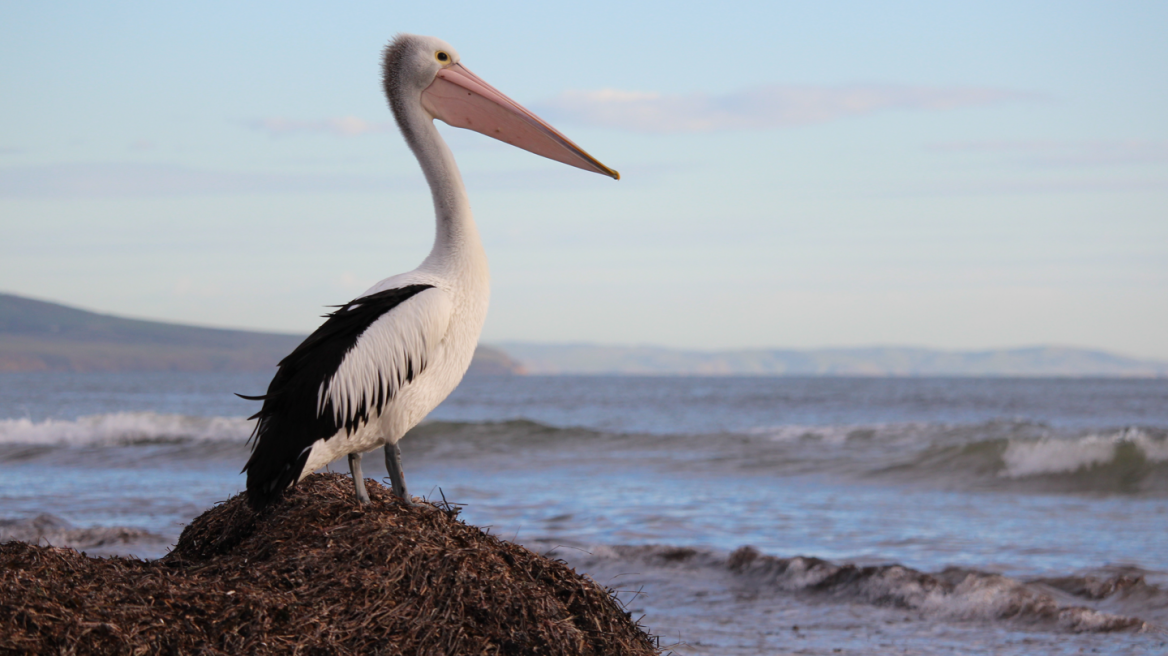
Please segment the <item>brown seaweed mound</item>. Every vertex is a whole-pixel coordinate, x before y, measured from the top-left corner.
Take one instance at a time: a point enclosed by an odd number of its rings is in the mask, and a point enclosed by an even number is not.
[[[204,513],[184,530],[175,549],[163,559],[89,558],[72,550],[11,542],[0,545],[0,653],[139,654],[508,654],[573,655],[658,654],[651,641],[605,589],[564,565],[489,535],[456,519],[457,511],[427,505],[406,507],[381,485],[366,480],[373,505],[363,509],[354,503],[351,479],[334,473],[308,476],[279,503],[257,514],[238,495]]]

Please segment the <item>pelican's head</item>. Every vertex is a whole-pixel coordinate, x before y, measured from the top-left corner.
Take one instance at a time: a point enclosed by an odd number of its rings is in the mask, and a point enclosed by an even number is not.
[[[387,96],[399,125],[403,125],[408,102],[419,104],[429,117],[439,119],[452,126],[472,130],[548,158],[583,169],[619,179],[619,173],[607,167],[588,154],[557,130],[462,66],[460,57],[456,50],[443,40],[433,37],[401,34],[386,47],[384,61],[384,81]]]
[[[406,34],[400,34],[385,48],[383,70],[387,94],[392,102],[396,94],[403,92],[418,96],[433,83],[439,71],[459,62],[460,58],[456,50],[448,43],[435,37]]]

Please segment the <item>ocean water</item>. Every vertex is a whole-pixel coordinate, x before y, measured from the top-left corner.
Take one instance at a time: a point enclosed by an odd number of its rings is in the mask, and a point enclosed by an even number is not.
[[[617,591],[630,610],[676,654],[901,654],[1168,653],[1168,380],[531,377],[471,377],[401,444],[411,493],[462,503],[464,520],[566,561]],[[231,395],[263,391],[264,375],[175,374],[0,374],[0,538],[40,539],[100,554],[163,555],[187,521],[241,489],[254,404]],[[366,476],[385,477],[379,452],[365,460]]]

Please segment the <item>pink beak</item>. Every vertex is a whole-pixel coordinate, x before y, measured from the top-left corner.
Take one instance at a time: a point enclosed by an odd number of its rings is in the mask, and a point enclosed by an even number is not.
[[[537,154],[578,168],[603,174],[619,180],[619,173],[607,167],[581,149],[564,135],[472,73],[460,64],[454,64],[439,71],[434,82],[422,92],[422,106],[433,116],[452,126],[469,129]]]

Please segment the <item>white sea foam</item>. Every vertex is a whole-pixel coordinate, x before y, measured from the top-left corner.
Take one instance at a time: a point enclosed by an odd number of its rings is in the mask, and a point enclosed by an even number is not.
[[[752,429],[745,432],[749,434],[764,436],[773,442],[793,442],[803,440],[817,440],[827,444],[837,445],[846,442],[848,435],[855,427],[849,426],[818,426],[786,425]]]
[[[772,442],[785,443],[812,440],[831,445],[843,445],[851,440],[864,439],[874,439],[887,442],[908,442],[919,441],[941,430],[944,426],[918,422],[895,423],[815,425],[785,425],[761,427],[746,430],[745,434],[765,437]]]
[[[97,446],[158,441],[245,441],[250,434],[253,424],[247,419],[235,417],[204,417],[146,412],[120,412],[80,417],[74,420],[49,419],[42,421],[32,421],[28,419],[0,419],[0,444],[24,444],[82,446]]]
[[[1168,441],[1153,438],[1137,428],[1128,428],[1109,434],[1091,434],[1074,439],[1045,438],[1033,441],[1010,440],[1002,456],[1004,467],[999,476],[1017,478],[1036,475],[1070,473],[1086,468],[1111,462],[1117,457],[1117,450],[1121,445],[1130,444],[1141,453],[1146,460],[1153,462],[1168,462]]]
[[[1094,435],[1077,440],[1055,439],[1044,439],[1032,442],[1011,441],[1002,455],[1005,469],[999,474],[1006,477],[1016,478],[1041,474],[1064,473],[1076,471],[1081,468],[1104,463],[1113,459],[1116,446],[1114,442]]]

